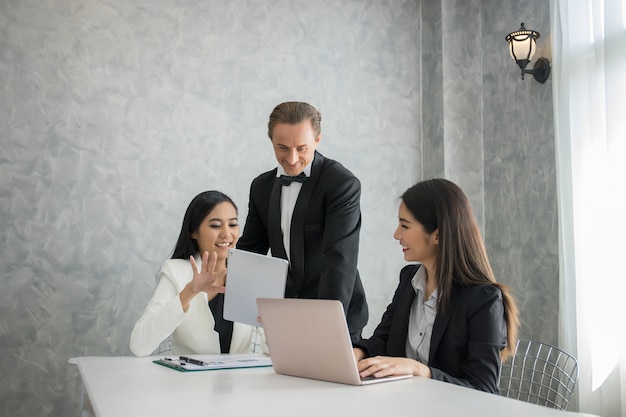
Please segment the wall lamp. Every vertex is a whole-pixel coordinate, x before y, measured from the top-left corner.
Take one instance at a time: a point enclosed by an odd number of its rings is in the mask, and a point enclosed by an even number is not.
[[[538,82],[543,84],[548,79],[550,72],[550,63],[547,58],[542,57],[537,60],[532,70],[525,68],[532,59],[536,51],[536,40],[541,35],[533,30],[526,29],[523,22],[518,30],[508,34],[505,38],[509,45],[509,51],[511,56],[521,69],[521,75],[523,80],[525,74],[531,74]]]

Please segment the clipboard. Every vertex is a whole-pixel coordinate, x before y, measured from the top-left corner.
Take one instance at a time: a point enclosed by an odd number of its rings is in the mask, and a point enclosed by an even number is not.
[[[270,367],[272,364],[270,356],[259,354],[225,355],[207,356],[197,355],[193,357],[184,356],[174,357],[162,357],[153,361],[153,363],[182,372],[192,372],[225,369],[251,368],[256,367]]]

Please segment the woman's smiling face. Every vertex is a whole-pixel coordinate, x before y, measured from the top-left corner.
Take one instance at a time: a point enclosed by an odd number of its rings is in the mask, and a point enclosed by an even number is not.
[[[411,262],[420,262],[426,264],[434,264],[438,253],[438,229],[431,233],[427,233],[422,224],[416,220],[403,201],[399,205],[398,218],[398,226],[395,231],[394,238],[399,241],[403,251],[405,260]]]
[[[223,202],[216,205],[212,211],[205,217],[196,231],[191,234],[192,239],[196,240],[201,255],[206,251],[210,254],[217,251],[218,261],[225,261],[228,256],[228,250],[235,247],[239,234],[239,227],[236,208],[229,202]]]

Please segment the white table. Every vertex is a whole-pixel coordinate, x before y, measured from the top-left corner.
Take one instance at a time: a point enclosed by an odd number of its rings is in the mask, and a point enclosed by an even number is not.
[[[152,363],[153,358],[117,357],[77,357],[69,361],[78,366],[83,383],[97,417],[176,416],[194,417],[219,416],[271,417],[294,416],[328,417],[336,415],[353,416],[406,416],[410,415],[479,417],[492,416],[530,416],[539,417],[592,416],[588,414],[560,411],[420,377],[365,386],[352,386],[274,374],[272,367],[192,372],[180,372]]]

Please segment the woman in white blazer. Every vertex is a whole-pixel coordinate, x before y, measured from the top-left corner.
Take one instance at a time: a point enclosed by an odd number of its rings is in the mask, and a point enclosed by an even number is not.
[[[235,245],[239,235],[238,213],[236,205],[229,197],[218,191],[206,191],[196,196],[188,206],[178,240],[171,259],[164,262],[157,276],[158,283],[154,294],[143,314],[136,323],[130,338],[130,350],[137,356],[146,356],[152,354],[164,340],[171,336],[171,349],[173,354],[247,353],[250,349],[253,327],[223,319],[223,298],[228,250]]]

